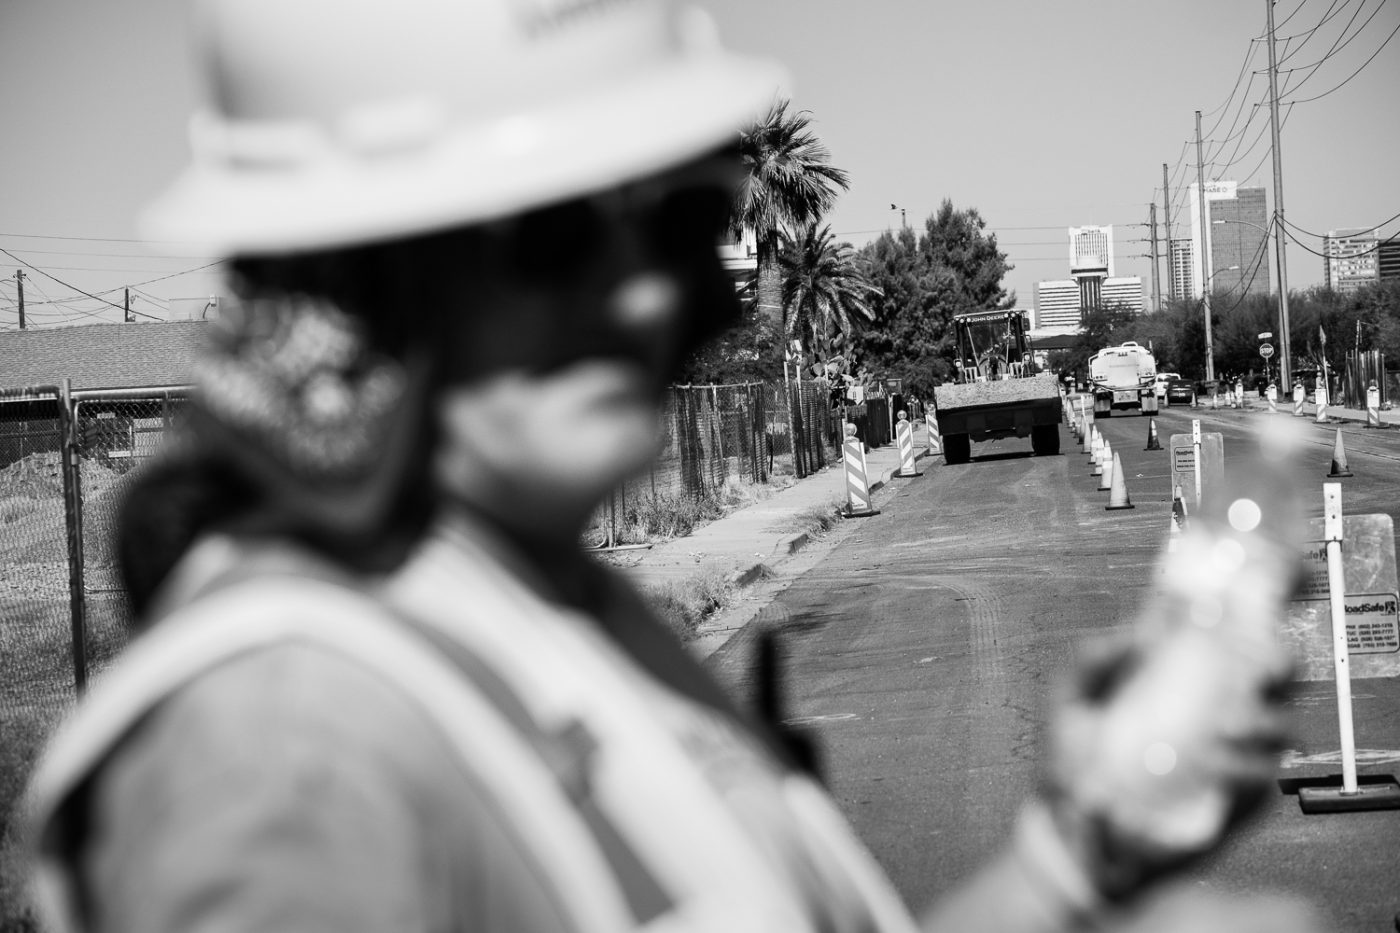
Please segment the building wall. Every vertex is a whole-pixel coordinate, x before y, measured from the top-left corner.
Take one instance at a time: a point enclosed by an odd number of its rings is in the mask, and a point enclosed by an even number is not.
[[[1400,279],[1400,239],[1391,239],[1381,243],[1377,252],[1378,278],[1383,280],[1388,279]]]
[[[1237,188],[1235,198],[1209,201],[1207,209],[1212,224],[1211,243],[1211,266],[1214,276],[1211,280],[1212,292],[1237,298],[1244,294],[1268,295],[1270,291],[1270,252],[1267,231],[1269,224],[1265,190],[1261,187]]]
[[[1135,313],[1142,314],[1144,307],[1144,296],[1142,280],[1140,276],[1106,278],[1101,285],[1101,306],[1125,308]]]
[[[1063,327],[1078,327],[1080,323],[1080,296],[1078,284],[1073,280],[1044,280],[1036,284],[1032,328]]]
[[[1266,194],[1263,188],[1240,188],[1237,182],[1216,180],[1205,185],[1205,215],[1201,216],[1201,202],[1196,184],[1188,185],[1188,206],[1191,228],[1191,290],[1185,294],[1201,298],[1208,283],[1213,292],[1238,295],[1242,292],[1269,294],[1268,248],[1260,245],[1267,240],[1268,216]],[[1237,271],[1228,268],[1236,265],[1241,266]],[[1212,220],[1225,220],[1220,225]]]
[[[1084,272],[1101,272],[1110,277],[1114,275],[1113,227],[1102,226],[1068,227],[1070,269],[1071,273]]]
[[[1191,238],[1177,238],[1170,241],[1170,274],[1172,278],[1172,293],[1180,299],[1195,295],[1193,271],[1194,265]]]
[[[1379,277],[1379,238],[1373,230],[1330,230],[1323,241],[1324,265],[1324,282],[1326,286],[1342,293],[1352,293],[1365,284],[1377,281]]]

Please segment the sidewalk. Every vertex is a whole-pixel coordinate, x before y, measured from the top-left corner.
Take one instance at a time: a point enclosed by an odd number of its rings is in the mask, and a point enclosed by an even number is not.
[[[1344,408],[1328,404],[1325,415],[1328,420],[1367,423],[1367,413],[1364,409]],[[1400,409],[1380,409],[1377,414],[1381,424],[1387,427],[1400,427]],[[1255,413],[1268,413],[1268,401],[1255,397],[1246,397],[1243,411]],[[1285,401],[1281,399],[1276,404],[1278,413],[1293,416],[1294,404],[1291,399]],[[1303,410],[1307,419],[1316,421],[1316,405],[1311,402],[1304,402]],[[1215,410],[1220,412],[1237,411],[1242,409],[1232,409],[1222,403]],[[1207,402],[1197,406],[1197,410],[1212,410]],[[1172,408],[1190,408],[1185,405],[1177,405]]]
[[[764,499],[696,529],[691,535],[654,544],[650,547],[610,552],[608,560],[640,586],[648,588],[682,587],[689,581],[722,577],[740,589],[777,573],[783,563],[808,544],[822,523],[845,506],[847,498],[844,466],[838,462],[802,479]],[[867,479],[872,493],[888,484],[899,467],[898,446],[893,443],[867,451]],[[927,455],[923,422],[914,425],[916,463]]]

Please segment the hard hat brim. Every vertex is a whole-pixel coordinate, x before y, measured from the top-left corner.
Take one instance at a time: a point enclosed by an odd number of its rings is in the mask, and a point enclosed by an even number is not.
[[[772,102],[785,76],[773,63],[726,54],[708,54],[675,62],[645,81],[620,84],[465,130],[448,131],[415,148],[374,155],[327,152],[295,164],[239,165],[228,159],[195,161],[140,217],[141,234],[168,249],[208,256],[268,255],[367,244],[494,220],[571,197],[605,189],[672,167],[734,140]]]

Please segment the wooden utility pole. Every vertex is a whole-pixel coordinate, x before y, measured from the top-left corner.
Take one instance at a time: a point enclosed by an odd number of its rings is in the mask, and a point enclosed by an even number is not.
[[[24,288],[23,286],[24,274],[23,270],[17,269],[14,276],[17,282],[18,288],[18,326],[22,331],[26,327]]]
[[[1152,262],[1152,287],[1154,299],[1154,310],[1160,312],[1162,307],[1159,273],[1159,256],[1156,213],[1156,204],[1151,202],[1149,219]]]
[[[1269,78],[1274,196],[1274,229],[1279,291],[1280,325],[1278,338],[1279,348],[1279,371],[1282,387],[1291,386],[1291,359],[1289,305],[1286,265],[1286,245],[1284,225],[1284,205],[1281,172],[1280,128],[1279,120],[1273,0],[1265,0],[1267,12],[1269,68]]]
[[[123,323],[132,323],[132,318],[130,304],[130,288],[124,288],[124,314]]]
[[[1207,242],[1210,228],[1206,213],[1201,133],[1201,111],[1195,111],[1198,188],[1199,256],[1195,257],[1201,271],[1202,280],[1201,284],[1204,316],[1204,325],[1206,377],[1206,382],[1214,382],[1215,378],[1213,356],[1211,309],[1211,276],[1208,272],[1209,246]]]
[[[1164,216],[1163,221],[1166,244],[1168,292],[1169,299],[1174,301],[1179,297],[1176,292],[1174,259],[1172,249],[1171,205],[1169,189],[1168,170],[1167,164],[1163,162],[1163,208]]]

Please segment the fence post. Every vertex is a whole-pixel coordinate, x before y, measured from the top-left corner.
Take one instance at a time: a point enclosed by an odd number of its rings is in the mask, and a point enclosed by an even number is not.
[[[85,691],[87,678],[86,610],[84,595],[83,542],[81,504],[81,477],[78,453],[77,409],[71,395],[71,379],[65,378],[62,385],[59,407],[59,417],[61,452],[60,460],[64,494],[68,552],[70,613],[75,691],[80,695]]]

